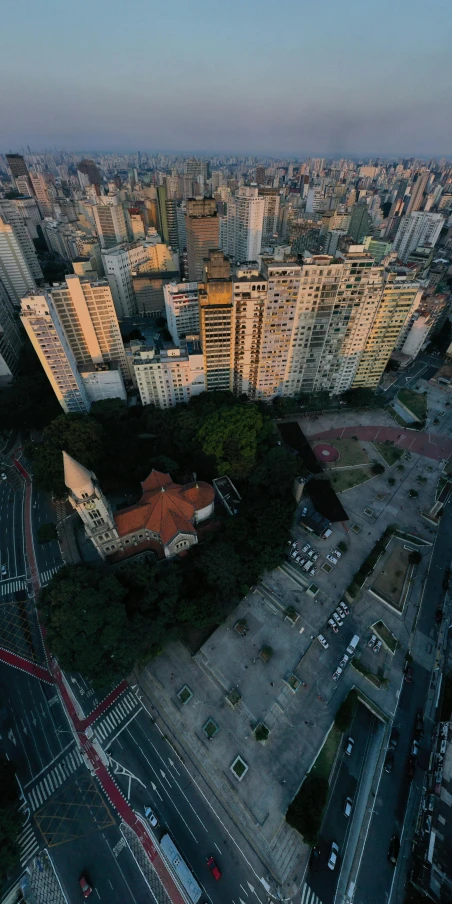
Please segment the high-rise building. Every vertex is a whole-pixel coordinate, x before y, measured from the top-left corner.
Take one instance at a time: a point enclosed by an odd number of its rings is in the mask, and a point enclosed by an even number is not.
[[[258,186],[264,186],[266,181],[266,167],[262,165],[258,165],[256,168],[256,182]]]
[[[195,158],[191,158],[185,162],[185,173],[188,179],[194,182],[197,181],[201,181],[205,184],[210,176],[210,166],[209,161],[199,160]]]
[[[77,165],[77,174],[79,179],[80,185],[82,189],[90,185],[96,186],[96,194],[100,195],[100,188],[102,180],[100,172],[94,161],[90,159],[82,159]]]
[[[278,189],[263,187],[259,187],[259,197],[263,197],[264,201],[262,232],[262,244],[267,244],[273,242],[278,232],[278,222],[280,203],[280,197]]]
[[[121,318],[133,316],[137,311],[137,307],[135,294],[133,286],[131,261],[127,246],[123,247],[110,248],[102,252],[102,257],[105,274],[108,280],[117,316]]]
[[[392,249],[392,243],[387,241],[370,236],[366,236],[363,243],[363,248],[371,254],[377,264],[380,264],[383,259],[389,254]]]
[[[444,218],[440,214],[418,211],[403,217],[402,218],[393,243],[393,250],[397,252],[398,256],[403,262],[406,261],[411,252],[415,250],[419,247],[431,247],[435,246],[445,222]]]
[[[43,217],[52,217],[54,213],[52,201],[49,193],[48,184],[43,173],[34,173],[30,173],[30,178],[33,191],[38,203],[41,213]]]
[[[166,283],[164,287],[165,309],[168,328],[175,345],[179,347],[182,341],[187,335],[199,333],[199,306],[198,283],[194,282],[174,283]]]
[[[265,313],[267,301],[268,283],[261,273],[257,262],[250,262],[242,265],[238,265],[232,281],[233,291],[234,318],[233,323],[234,334],[233,357],[233,367],[231,389],[238,394],[247,393],[251,399],[255,397],[259,382],[258,378],[261,359]]]
[[[35,198],[28,195],[11,199],[7,204],[12,204],[24,222],[29,235],[32,240],[39,238],[38,227],[42,227],[42,218]],[[4,205],[5,201],[0,201],[0,206]],[[3,215],[0,209],[0,215]],[[7,221],[10,222],[6,216]]]
[[[227,208],[226,223],[222,226],[221,239],[221,246],[226,255],[230,256],[235,262],[256,261],[261,251],[265,202],[264,196],[260,195],[257,186],[242,186],[238,190],[234,198],[227,202]]]
[[[20,330],[18,321],[14,318],[14,311],[11,303],[0,281],[0,388],[10,383],[17,372],[19,358],[22,342]]]
[[[189,281],[199,281],[203,280],[204,261],[208,256],[210,250],[218,248],[219,240],[219,222],[215,200],[211,198],[204,199],[188,199],[186,203],[186,229]]]
[[[93,281],[89,279],[81,279],[75,274],[66,276],[66,282],[55,285],[48,291],[78,366],[92,365],[98,366],[114,362],[118,364],[124,378],[128,379],[128,368],[122,339],[110,289],[106,280]]]
[[[12,305],[19,305],[22,297],[30,290],[36,287],[35,279],[24,251],[12,225],[4,222],[0,215],[0,280]]]
[[[186,403],[194,396],[205,391],[204,359],[198,335],[183,340],[180,347],[163,349],[158,351],[154,349],[142,349],[138,351],[133,359],[134,370],[142,404],[147,405],[152,404],[160,408],[173,407],[177,404]]]
[[[11,153],[5,155],[8,167],[10,171],[12,178],[16,182],[17,177],[29,177],[29,172],[23,156],[19,154]]]
[[[356,204],[352,207],[348,232],[349,234],[357,244],[360,244],[366,236],[370,234],[372,223],[368,208],[367,203],[364,201]]]
[[[82,378],[77,368],[77,363],[49,293],[36,290],[22,298],[21,313],[21,320],[59,402],[65,413],[83,413],[90,410],[90,402]]]
[[[384,276],[384,286],[359,363],[353,383],[353,387],[362,387],[375,388],[378,384],[392,352],[397,344],[399,336],[406,322],[420,303],[422,298],[422,292],[419,282],[411,281],[404,275],[389,271]]]
[[[286,390],[286,373],[297,309],[301,275],[301,266],[295,263],[264,261],[262,268],[262,278],[268,286],[262,317],[262,333],[260,345],[259,366],[255,394],[257,398],[272,398],[276,396],[288,394]]]
[[[122,206],[118,203],[99,203],[93,209],[96,228],[102,248],[110,248],[128,241],[128,235],[124,211]]]
[[[422,203],[425,190],[430,177],[430,171],[418,173],[416,180],[411,185],[410,200],[406,211],[407,215],[417,211],[421,208]]]
[[[17,240],[31,272],[35,280],[43,279],[43,274],[37,256],[34,244],[27,228],[23,212],[14,201],[4,199],[0,199],[0,218],[12,227]]]
[[[311,186],[308,191],[306,197],[306,202],[305,211],[308,213],[316,212],[322,209],[324,198],[323,193],[323,189],[319,186]]]
[[[230,264],[221,250],[212,250],[205,262],[205,274],[204,283],[199,286],[199,311],[201,342],[204,356],[204,367],[207,390],[225,389],[230,390],[232,386],[234,351],[233,322],[233,304],[231,270]]]

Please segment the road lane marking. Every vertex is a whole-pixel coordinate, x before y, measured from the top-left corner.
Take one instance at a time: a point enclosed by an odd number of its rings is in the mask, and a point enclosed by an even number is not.
[[[112,854],[112,858],[118,869],[128,890],[131,897],[134,903],[134,904],[138,904],[134,895],[133,894],[131,889],[120,866],[116,857]],[[103,836],[106,844],[111,853],[113,850],[108,843],[104,836]]]
[[[23,786],[26,788],[37,780],[41,774],[52,766],[55,761],[61,757],[64,752],[68,750],[68,748],[74,745],[74,740],[72,740],[45,766]]]
[[[220,853],[221,854],[222,852],[219,846],[214,842],[214,845]]]
[[[136,717],[142,709],[141,705],[130,719],[120,728],[114,736],[108,739],[108,746],[110,746],[116,739],[128,726]]]
[[[246,895],[248,898],[248,893],[244,887],[240,884],[240,887]]]

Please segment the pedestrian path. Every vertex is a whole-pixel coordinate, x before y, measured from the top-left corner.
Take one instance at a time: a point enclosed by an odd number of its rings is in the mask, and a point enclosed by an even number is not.
[[[20,863],[24,868],[32,858],[38,853],[40,846],[36,838],[35,832],[32,825],[28,823],[21,832],[18,838],[18,843],[20,851]]]
[[[60,570],[61,567],[63,567],[63,563],[55,566],[47,570],[40,572],[40,579],[42,588],[48,584],[55,573]]]
[[[77,747],[76,746],[56,765],[32,789],[27,791],[28,798],[32,811],[37,810],[63,783],[84,761]]]
[[[131,691],[126,692],[128,693],[123,694],[111,708],[107,714],[94,723],[93,728],[100,741],[103,742],[116,732],[121,723],[126,723],[140,711],[142,707],[139,701]]]
[[[302,889],[301,900],[300,904],[321,904],[321,900],[312,890],[305,882]]]
[[[0,594],[4,596],[9,595],[13,593],[21,590],[25,590],[27,586],[27,581],[23,578],[17,578],[1,583],[0,586]]]

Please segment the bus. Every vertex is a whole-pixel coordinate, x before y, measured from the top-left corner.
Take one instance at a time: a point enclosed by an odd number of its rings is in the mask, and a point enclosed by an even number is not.
[[[197,904],[202,894],[202,890],[168,834],[164,834],[160,842],[160,846],[172,868],[193,904]]]

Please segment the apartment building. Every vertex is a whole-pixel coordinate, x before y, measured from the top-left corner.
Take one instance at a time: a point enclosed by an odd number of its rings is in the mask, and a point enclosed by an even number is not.
[[[29,269],[34,279],[38,280],[43,278],[42,271],[37,256],[34,244],[26,223],[25,214],[25,210],[18,205],[18,201],[4,199],[0,199],[0,219],[11,226],[13,230]],[[22,199],[32,203],[36,207],[32,199]]]
[[[199,281],[203,280],[204,261],[208,256],[210,250],[218,248],[219,242],[219,221],[215,199],[207,198],[205,199],[188,199],[186,203],[186,232],[188,271],[190,281]]]
[[[31,172],[29,176],[33,190],[43,217],[52,217],[54,212],[52,200],[50,195],[48,183],[45,177],[42,173],[35,173]]]
[[[204,283],[199,284],[199,316],[201,344],[203,349],[206,386],[206,390],[231,389],[234,357],[234,337],[233,333],[234,319],[231,267],[222,250],[213,250],[205,262],[205,272]]]
[[[0,280],[12,305],[19,305],[22,297],[30,290],[37,286],[28,257],[14,228],[11,224],[5,222],[0,215]]]
[[[17,372],[22,341],[20,325],[14,315],[14,309],[0,281],[0,389],[12,382],[13,377]]]
[[[262,244],[272,243],[278,232],[278,223],[280,203],[280,197],[279,190],[274,188],[264,186],[259,188],[258,195],[264,199],[262,229]]]
[[[258,260],[261,250],[263,230],[264,210],[266,205],[269,210],[269,199],[262,196],[256,186],[241,186],[233,199],[228,200],[226,217],[222,219],[221,229],[220,244],[224,252],[236,262],[251,261]]]
[[[287,395],[287,368],[298,305],[298,300],[302,267],[298,264],[292,263],[264,261],[262,265],[262,277],[267,286],[267,295],[262,315],[262,333],[260,341],[260,352],[258,374],[255,394],[257,398],[272,398],[279,395]]]
[[[397,252],[399,259],[405,262],[411,253],[421,246],[435,246],[445,222],[445,219],[440,214],[418,211],[402,217],[393,243],[393,250]]]
[[[78,370],[76,361],[57,312],[49,293],[36,290],[23,297],[21,307],[21,320],[64,413],[84,413],[90,410],[90,402],[80,374]]]
[[[181,342],[180,347],[169,348],[158,351],[154,348],[138,349],[133,358],[133,366],[142,404],[147,405],[152,404],[160,408],[168,408],[180,403],[186,403],[194,396],[206,390],[204,366],[204,358],[198,336],[190,336]]]
[[[234,315],[233,325],[234,331],[233,365],[231,389],[238,394],[245,393],[254,399],[258,383],[258,377],[261,355],[264,315],[267,300],[268,282],[259,271],[259,265],[255,262],[246,262],[237,267],[235,275],[232,280]]]
[[[166,284],[164,288],[165,310],[169,332],[175,345],[179,347],[182,339],[191,334],[199,332],[199,305],[198,282],[192,282],[180,283],[174,282]]]
[[[111,248],[128,241],[128,235],[126,221],[124,211],[121,204],[103,201],[105,202],[97,204],[92,208],[96,228],[102,248]]]

